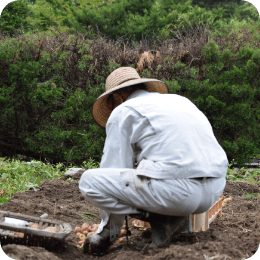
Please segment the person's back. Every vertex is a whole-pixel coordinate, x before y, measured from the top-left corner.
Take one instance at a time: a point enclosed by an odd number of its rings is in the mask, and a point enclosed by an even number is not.
[[[107,124],[117,124],[119,128],[119,132],[126,132],[135,148],[136,152],[135,156],[138,163],[146,159],[145,166],[142,164],[137,168],[143,173],[141,174],[149,177],[164,178],[170,177],[176,179],[196,177],[221,177],[225,176],[228,163],[225,152],[218,143],[213,133],[211,125],[206,117],[191,101],[184,97],[173,94],[166,94],[152,93],[142,90],[133,93],[127,100],[113,111],[109,119]],[[144,172],[147,165],[149,165],[149,171]],[[138,118],[147,118],[141,122]],[[159,176],[157,172],[162,172]],[[137,120],[132,119],[137,117]]]

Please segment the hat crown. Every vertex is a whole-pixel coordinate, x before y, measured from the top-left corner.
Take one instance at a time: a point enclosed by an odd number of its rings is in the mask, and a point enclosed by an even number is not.
[[[112,89],[125,82],[129,80],[138,79],[140,79],[140,77],[136,70],[134,68],[130,67],[121,67],[112,72],[107,78],[106,81],[106,91],[112,90]]]

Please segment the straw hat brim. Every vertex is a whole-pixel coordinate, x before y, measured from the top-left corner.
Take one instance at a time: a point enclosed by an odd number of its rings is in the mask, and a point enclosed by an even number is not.
[[[109,117],[112,111],[107,105],[107,99],[110,93],[111,93],[119,89],[135,85],[142,83],[144,83],[146,87],[148,92],[157,92],[162,94],[166,94],[170,92],[167,85],[163,82],[159,80],[146,78],[142,78],[138,79],[130,80],[119,85],[108,91],[107,91],[98,97],[95,101],[92,108],[92,115],[96,123],[102,127],[105,127]]]

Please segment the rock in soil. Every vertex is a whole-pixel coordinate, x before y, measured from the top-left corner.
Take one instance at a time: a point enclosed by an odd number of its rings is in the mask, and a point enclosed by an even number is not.
[[[151,233],[149,230],[145,231],[141,231],[130,226],[132,235],[129,239],[129,243],[125,242],[121,243],[116,242],[111,248],[100,257],[83,255],[82,249],[77,248],[78,239],[77,235],[73,232],[66,238],[62,247],[55,248],[50,251],[39,247],[20,247],[20,245],[10,245],[2,246],[4,251],[10,255],[10,257],[17,259],[43,259],[39,257],[46,253],[50,253],[43,258],[46,259],[62,259],[66,260],[101,259],[115,259],[119,260],[126,259],[176,259],[203,260],[207,259],[222,260],[237,260],[246,259],[253,255],[257,250],[260,242],[260,227],[259,223],[260,217],[260,198],[249,200],[241,197],[247,193],[260,193],[260,185],[254,185],[244,182],[228,181],[223,194],[227,197],[233,197],[233,200],[223,208],[223,213],[221,217],[214,220],[207,231],[182,234],[178,235],[172,242],[171,246],[167,248],[149,249],[144,252],[136,250],[136,244],[139,242],[149,243],[151,240]],[[70,223],[73,229],[77,226],[81,226],[83,223],[94,224],[100,224],[99,210],[95,207],[86,201],[79,191],[78,182],[67,182],[63,180],[45,181],[36,191],[32,190],[26,192],[15,194],[6,204],[0,205],[0,210],[9,211],[38,217],[45,213],[49,214],[48,218],[60,220]],[[18,258],[22,255],[12,256],[11,254],[27,252],[31,254],[35,254],[35,258]],[[92,213],[98,216],[86,214]],[[129,219],[129,223],[132,223],[132,219]]]
[[[71,168],[63,174],[65,175],[63,176],[69,177],[73,177],[77,179],[80,179],[81,175],[87,170],[80,168]]]

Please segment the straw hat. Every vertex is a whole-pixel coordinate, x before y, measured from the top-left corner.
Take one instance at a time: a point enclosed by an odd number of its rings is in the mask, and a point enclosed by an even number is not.
[[[146,86],[148,92],[157,92],[163,94],[168,94],[168,88],[166,84],[159,80],[147,78],[141,78],[135,69],[131,67],[121,67],[112,72],[106,79],[106,92],[99,96],[93,104],[92,115],[96,123],[104,128],[113,109],[107,104],[107,98],[112,92],[117,90],[123,88],[135,85],[142,83]]]

